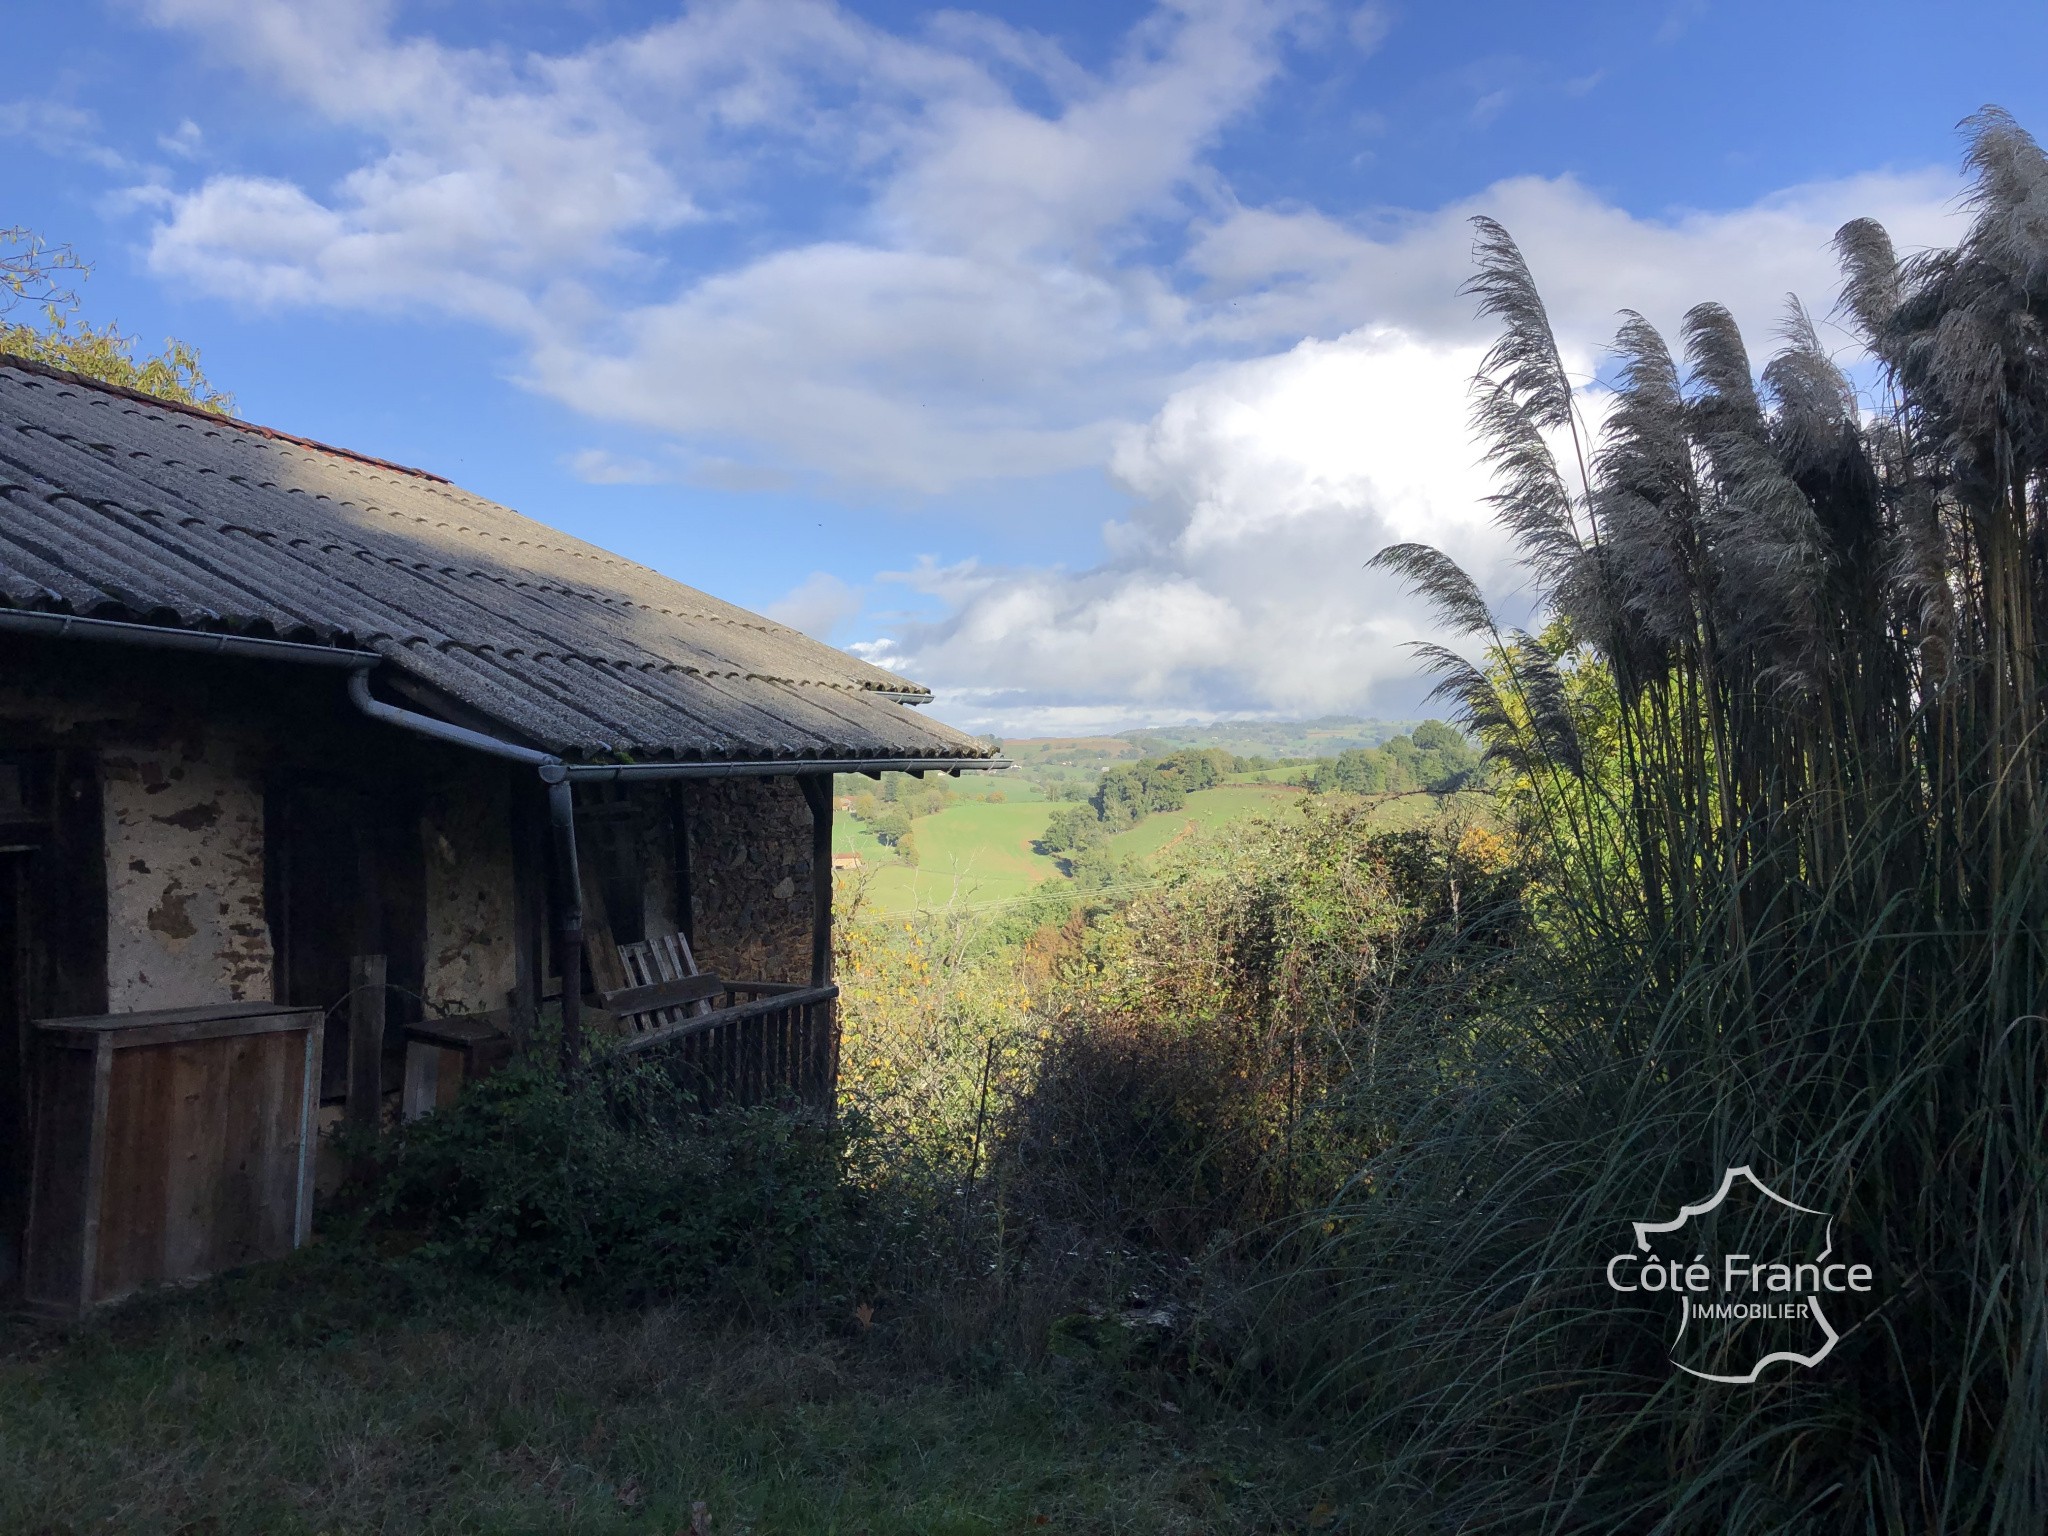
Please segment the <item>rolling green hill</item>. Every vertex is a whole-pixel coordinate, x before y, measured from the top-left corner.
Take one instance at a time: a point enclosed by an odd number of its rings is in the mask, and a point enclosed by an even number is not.
[[[1016,795],[1006,786],[1004,802],[962,799],[912,822],[919,863],[914,869],[877,841],[860,820],[844,813],[834,820],[834,853],[859,855],[861,869],[840,871],[841,882],[863,888],[863,911],[885,916],[948,907],[982,908],[1017,901],[1049,881],[1067,880],[1059,862],[1033,848],[1057,805]],[[1257,816],[1283,816],[1297,813],[1307,797],[1294,786],[1256,782],[1238,782],[1189,794],[1184,809],[1153,814],[1107,841],[1110,854],[1144,865],[1198,833]],[[1426,825],[1441,813],[1446,803],[1433,795],[1390,795],[1374,805],[1373,822],[1389,831]],[[1484,814],[1492,798],[1481,793],[1450,796],[1450,803],[1467,814]]]

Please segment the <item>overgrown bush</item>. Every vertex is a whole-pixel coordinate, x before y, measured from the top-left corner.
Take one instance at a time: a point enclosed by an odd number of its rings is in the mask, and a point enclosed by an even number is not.
[[[852,1287],[873,1249],[858,1191],[846,1180],[842,1131],[816,1115],[776,1108],[702,1110],[653,1059],[597,1054],[573,1080],[560,1077],[552,1052],[541,1048],[468,1088],[456,1103],[403,1128],[383,1151],[370,1205],[379,1222],[413,1237],[418,1260],[462,1267],[522,1286],[573,1291],[604,1300],[629,1302],[715,1288],[738,1299],[764,1301]]]
[[[1363,805],[1322,802],[1308,807],[1305,822],[1240,824],[1190,849],[1162,884],[1068,935],[1044,994],[1045,1037],[1028,1081],[1005,1108],[1000,1174],[1015,1217],[1192,1258],[1227,1238],[1281,1221],[1307,1201],[1323,1199],[1374,1149],[1382,1129],[1331,1114],[1332,1102],[1392,1066],[1380,1057],[1381,1027],[1392,999],[1430,975],[1478,971],[1513,942],[1519,923],[1519,882],[1504,844],[1482,828],[1450,818],[1427,832],[1373,834]]]
[[[1067,917],[1067,905],[1055,900],[1021,914],[1021,925],[960,913],[938,912],[907,919],[867,919],[857,911],[837,925],[836,974],[841,990],[841,1101],[854,1134],[870,1153],[862,1167],[895,1184],[897,1201],[923,1200],[958,1217],[970,1191],[986,1171],[992,1137],[1038,1048],[1043,1029],[1035,1013],[1028,936],[1035,926]]]

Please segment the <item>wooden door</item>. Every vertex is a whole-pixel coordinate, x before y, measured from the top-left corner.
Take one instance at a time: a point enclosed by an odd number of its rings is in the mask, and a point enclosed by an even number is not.
[[[349,783],[298,778],[273,790],[267,812],[266,858],[273,936],[278,962],[277,1001],[296,1007],[318,1007],[328,1015],[321,1055],[320,1096],[330,1102],[346,1095],[348,1079],[348,1000],[352,956],[382,953],[387,958],[386,1054],[402,1052],[405,1025],[420,1021],[426,942],[425,867],[418,805],[397,785],[377,792]],[[387,1082],[403,1069],[396,1055],[387,1066]]]
[[[27,849],[0,846],[0,919],[0,1297],[11,1293],[19,1272],[28,1172],[29,1134],[29,954]]]
[[[30,1020],[52,1014],[102,1012],[106,1004],[106,902],[102,813],[98,759],[94,751],[42,749],[0,740],[0,1296],[10,1295],[18,1284],[32,1110],[29,1072]]]

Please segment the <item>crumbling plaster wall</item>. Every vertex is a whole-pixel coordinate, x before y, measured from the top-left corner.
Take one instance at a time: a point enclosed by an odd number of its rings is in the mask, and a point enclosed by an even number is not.
[[[275,970],[272,940],[265,909],[263,776],[255,744],[220,729],[196,726],[174,738],[109,746],[101,754],[108,911],[107,985],[109,1011],[199,1006],[222,1002],[272,999]]]
[[[796,982],[810,979],[813,871],[811,813],[794,777],[692,781],[686,790],[695,953],[702,968],[728,978]]]
[[[424,995],[429,1013],[470,1013],[506,1007],[516,980],[515,933],[515,868],[511,837],[510,786],[505,774],[493,767],[464,765],[430,788],[423,809],[426,923]]]

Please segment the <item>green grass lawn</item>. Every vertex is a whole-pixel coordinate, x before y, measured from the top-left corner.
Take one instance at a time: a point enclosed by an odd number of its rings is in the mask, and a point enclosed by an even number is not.
[[[532,1296],[395,1293],[389,1277],[321,1255],[319,1247],[288,1263],[129,1305],[68,1329],[19,1324],[0,1330],[0,1531],[29,1533],[595,1532],[661,1536],[689,1530],[699,1502],[717,1536],[829,1533],[1175,1532],[1303,1529],[1318,1497],[1315,1448],[1219,1406],[1121,1387],[1091,1365],[1046,1356],[980,1372],[930,1364],[884,1308],[871,1325],[734,1325],[691,1307],[604,1313]]]

